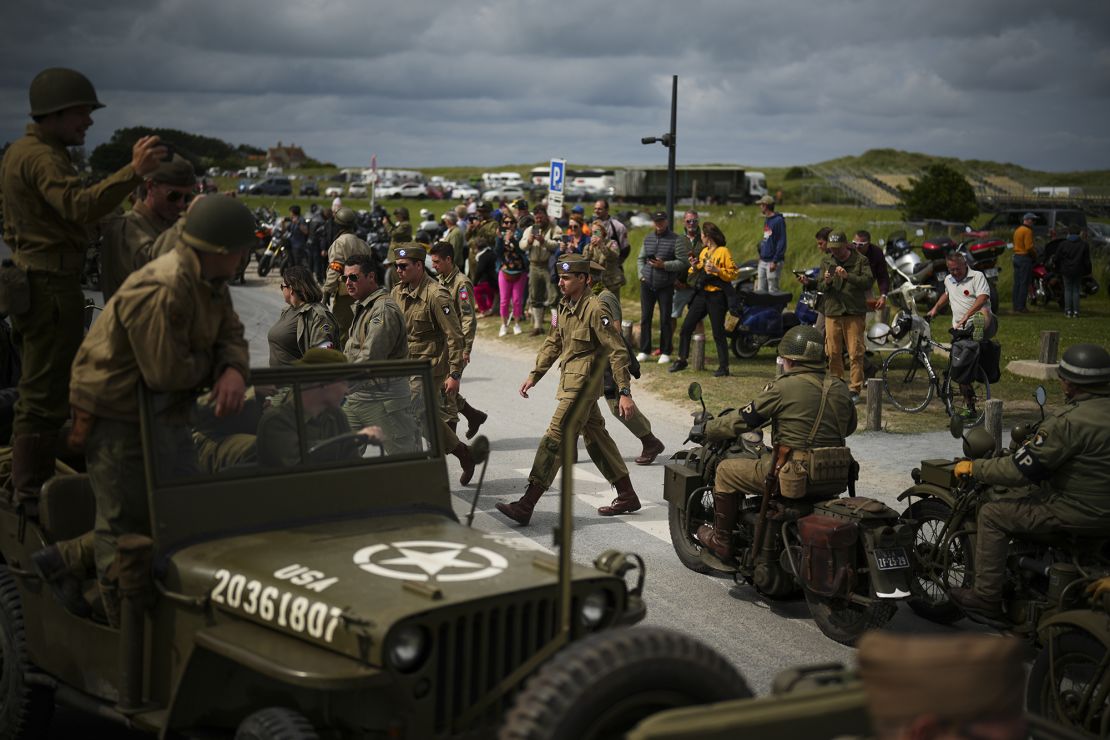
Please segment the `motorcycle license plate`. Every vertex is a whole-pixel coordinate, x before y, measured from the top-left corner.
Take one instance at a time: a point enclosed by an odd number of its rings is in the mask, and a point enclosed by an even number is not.
[[[988,278],[994,278],[998,277],[999,273],[998,268],[988,268],[983,271],[984,276]]]
[[[874,556],[879,570],[891,570],[905,568],[909,568],[909,562],[904,548],[879,549],[874,549]]]

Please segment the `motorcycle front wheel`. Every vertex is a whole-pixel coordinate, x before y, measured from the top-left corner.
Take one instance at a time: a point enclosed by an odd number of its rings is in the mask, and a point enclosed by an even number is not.
[[[258,261],[257,272],[260,277],[266,277],[270,271],[272,266],[273,255],[268,253],[263,255]]]
[[[865,631],[879,628],[889,622],[896,612],[896,603],[878,600],[866,606],[841,599],[832,599],[820,596],[804,588],[806,601],[813,619],[823,634],[836,642],[852,647]]]
[[[927,367],[920,354],[911,349],[899,349],[890,353],[883,365],[881,373],[888,397],[895,407],[907,413],[916,413],[921,411],[932,401],[934,386]]]
[[[1054,628],[1053,635],[1034,660],[1028,681],[1026,698],[1028,711],[1063,725],[1100,737],[1110,737],[1110,696],[1105,687],[1109,679],[1107,647],[1087,632],[1072,626],[1066,626],[1059,630]],[[1040,737],[1035,730],[1032,736]]]
[[[940,540],[944,526],[953,512],[943,501],[930,498],[916,501],[903,514],[901,518],[918,521],[913,553],[915,578],[911,581],[911,597],[906,601],[911,609],[920,616],[940,624],[950,624],[962,618],[963,614],[948,596],[950,588],[969,588],[973,571],[973,545],[970,535],[963,533],[949,539],[946,553],[940,552]]]

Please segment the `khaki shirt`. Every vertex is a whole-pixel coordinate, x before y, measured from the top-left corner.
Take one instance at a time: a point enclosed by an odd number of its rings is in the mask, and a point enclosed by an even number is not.
[[[180,239],[184,229],[185,219],[184,213],[177,221],[168,228],[159,234],[149,249],[149,256],[147,261],[151,261],[166,254],[173,252]]]
[[[404,243],[413,241],[413,232],[411,222],[405,221],[396,224],[390,231],[390,243]]]
[[[464,254],[465,248],[464,237],[461,229],[456,225],[449,228],[443,236],[442,240],[452,245],[455,266],[465,264],[464,259]]]
[[[521,237],[520,247],[527,254],[529,261],[532,265],[543,266],[544,270],[551,255],[558,251],[562,234],[562,230],[557,224],[549,223],[548,227],[541,232],[535,242],[532,241],[532,236],[538,225],[531,226],[524,230]]]
[[[354,234],[347,232],[338,236],[328,249],[328,268],[323,289],[326,300],[336,295],[342,286],[340,280],[344,272],[346,260],[351,256],[372,254],[368,244]]]
[[[90,228],[113,211],[141,181],[129,164],[91,187],[85,187],[70,159],[66,147],[60,142],[50,137],[35,123],[26,128],[26,135],[12,144],[7,151],[0,166],[0,189],[3,195],[2,201],[5,242],[12,248],[14,263],[24,269],[63,274],[79,274],[84,268],[86,250],[90,243]]]
[[[73,364],[69,403],[98,417],[126,421],[138,421],[137,390],[141,381],[156,392],[188,393],[214,382],[226,367],[233,367],[249,378],[249,354],[242,324],[234,310],[227,284],[212,285],[201,277],[199,258],[192,249],[180,243],[171,254],[153,261],[129,275],[80,345]]]
[[[455,311],[452,299],[446,288],[425,273],[422,280],[412,289],[405,283],[399,282],[392,288],[391,297],[400,307],[407,327],[410,357],[414,359],[428,359],[432,361],[433,376],[440,377],[453,373],[461,374],[464,368],[462,357],[465,344],[460,321]]]
[[[368,361],[409,358],[408,337],[404,317],[400,308],[393,298],[383,288],[379,289],[352,306],[354,317],[344,352],[352,363]]]
[[[101,227],[102,240],[100,250],[101,287],[105,301],[111,298],[129,274],[151,260],[151,251],[158,236],[172,226],[175,222],[162,219],[140,201],[127,213],[109,217]]]
[[[1059,413],[1043,421],[1031,440],[1017,449],[1012,456],[978,460],[972,465],[975,479],[987,484],[1012,487],[1025,486],[1030,483],[1043,484],[1049,491],[1048,503],[1059,508],[1060,518],[1066,521],[1092,519],[1106,522],[1110,533],[1110,423],[1110,395],[1080,394]]]
[[[469,223],[466,236],[470,254],[473,258],[483,247],[493,247],[497,238],[499,227],[497,222],[490,219],[478,221],[477,216]]]
[[[450,275],[439,277],[439,281],[449,292],[453,300],[456,314],[459,318],[464,338],[465,353],[471,353],[477,329],[477,311],[474,296],[473,284],[469,278],[461,273],[457,267]]]
[[[601,243],[596,243],[591,240],[583,250],[583,257],[604,267],[604,272],[601,279],[606,288],[617,291],[625,282],[623,271],[620,260],[618,242],[614,240],[607,240]]]
[[[623,318],[620,300],[616,293],[606,287],[595,294],[601,308],[603,319],[608,319],[610,323],[619,330],[621,330]]]
[[[771,423],[773,443],[788,446],[795,450],[807,450],[820,447],[838,447],[844,445],[844,439],[855,431],[857,423],[856,409],[851,399],[848,387],[842,379],[833,378],[827,397],[825,407],[811,444],[809,439],[819,412],[826,374],[823,369],[795,366],[771,382],[748,404],[742,408],[711,420],[706,428],[707,436],[713,440],[733,439],[746,431],[757,429]]]
[[[540,350],[530,378],[533,384],[537,383],[558,359],[562,371],[557,396],[558,400],[573,398],[585,387],[593,364],[596,348],[602,346],[608,351],[608,361],[618,388],[630,388],[629,357],[619,332],[619,324],[604,316],[597,298],[587,293],[572,305],[565,296],[559,303],[555,330],[550,333]]]

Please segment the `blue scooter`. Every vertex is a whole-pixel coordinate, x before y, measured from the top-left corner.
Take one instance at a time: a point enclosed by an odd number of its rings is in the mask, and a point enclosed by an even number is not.
[[[741,311],[736,324],[728,333],[733,354],[738,358],[747,359],[755,357],[763,346],[775,347],[789,329],[802,324],[814,326],[817,319],[816,305],[818,294],[816,290],[803,290],[798,299],[793,312],[784,311],[794,296],[788,292],[758,293],[747,287],[742,287],[737,290]],[[820,270],[817,266],[802,272],[794,272],[814,280]]]

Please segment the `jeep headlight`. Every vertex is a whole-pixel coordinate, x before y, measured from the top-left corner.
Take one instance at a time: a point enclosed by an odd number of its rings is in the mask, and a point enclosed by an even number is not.
[[[427,632],[423,627],[415,625],[407,625],[398,629],[391,635],[387,650],[387,655],[390,663],[393,667],[402,672],[411,672],[417,669],[423,661],[427,652],[428,640]]]
[[[590,594],[583,599],[579,608],[579,613],[582,624],[588,630],[594,630],[602,625],[610,608],[610,601],[607,592],[600,590]]]

